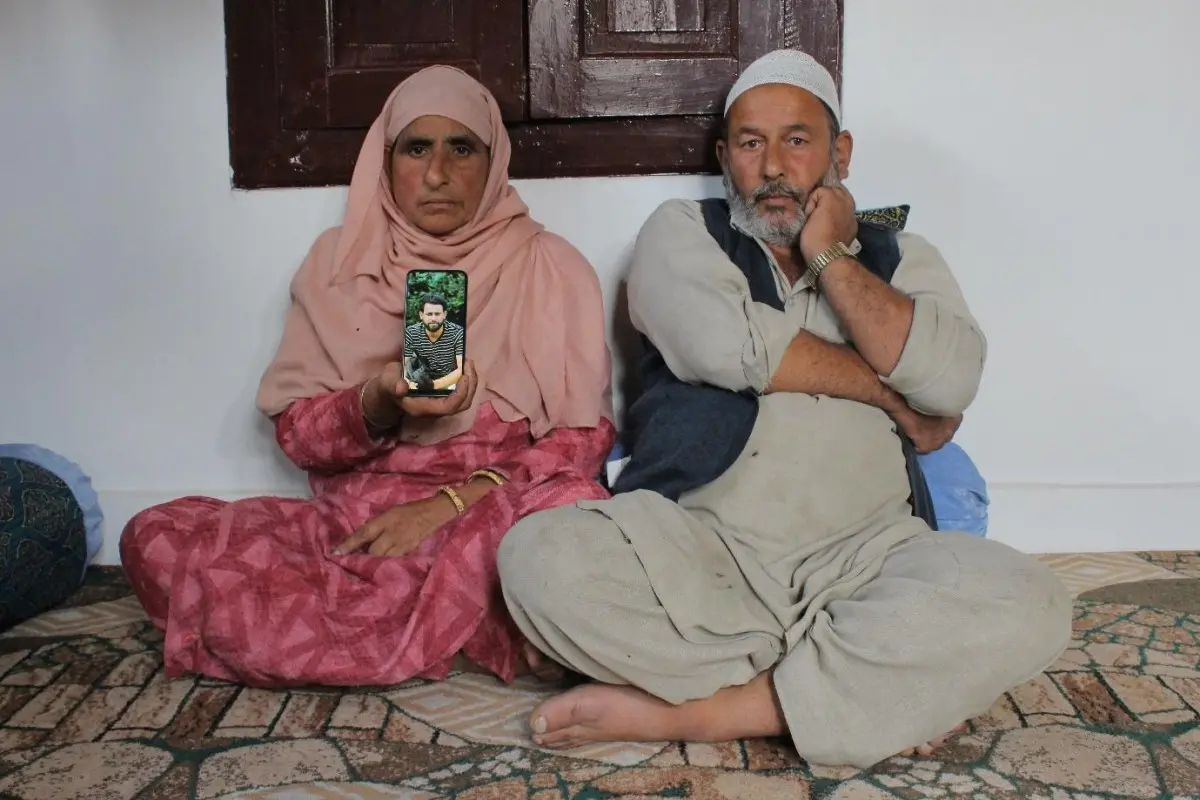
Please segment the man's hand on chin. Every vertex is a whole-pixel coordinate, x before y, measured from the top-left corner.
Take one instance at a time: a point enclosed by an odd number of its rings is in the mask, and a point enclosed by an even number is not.
[[[799,237],[799,250],[806,266],[820,253],[839,242],[848,245],[856,238],[858,231],[855,200],[848,190],[842,187],[820,187],[813,191],[809,198],[805,211],[808,216]]]

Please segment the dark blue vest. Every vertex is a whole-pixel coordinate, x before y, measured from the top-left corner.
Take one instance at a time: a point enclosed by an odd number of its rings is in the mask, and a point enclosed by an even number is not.
[[[675,377],[653,344],[642,336],[645,352],[640,365],[642,393],[629,409],[629,431],[630,459],[612,486],[613,494],[646,489],[677,501],[683,493],[710,483],[732,466],[746,445],[757,418],[758,400],[752,391],[735,392],[709,385],[688,384]],[[783,310],[770,261],[757,242],[732,228],[727,202],[715,197],[700,202],[707,229],[747,279],[752,300]],[[889,284],[901,258],[894,231],[860,219],[858,237],[862,249],[856,258],[870,271]],[[902,432],[898,437],[907,463],[913,512],[936,530],[936,517],[914,446]]]

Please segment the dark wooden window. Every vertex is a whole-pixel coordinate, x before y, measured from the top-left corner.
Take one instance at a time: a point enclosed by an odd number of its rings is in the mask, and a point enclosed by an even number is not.
[[[237,188],[346,185],[366,130],[394,85],[426,65],[440,63],[458,66],[481,80],[495,95],[513,139],[512,177],[542,177],[717,172],[713,147],[724,96],[741,69],[759,55],[779,47],[800,47],[812,53],[840,79],[842,0],[225,0],[231,159]]]

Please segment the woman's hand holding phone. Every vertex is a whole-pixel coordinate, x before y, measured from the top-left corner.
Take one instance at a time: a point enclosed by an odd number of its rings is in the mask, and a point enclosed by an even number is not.
[[[390,421],[392,427],[397,424],[402,416],[425,417],[449,416],[468,409],[472,404],[477,384],[477,375],[473,362],[468,359],[464,364],[463,377],[458,382],[453,392],[445,396],[410,396],[409,382],[405,379],[403,364],[399,362],[389,363],[365,390],[363,397],[364,413],[368,421],[380,425]]]

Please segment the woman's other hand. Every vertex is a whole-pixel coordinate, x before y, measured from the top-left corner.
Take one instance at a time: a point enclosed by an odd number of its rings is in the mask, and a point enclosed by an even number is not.
[[[449,498],[440,493],[432,497],[392,507],[367,522],[333,550],[333,555],[346,555],[366,548],[365,553],[377,556],[403,556],[415,551],[420,544],[442,526],[456,517],[456,508]]]

